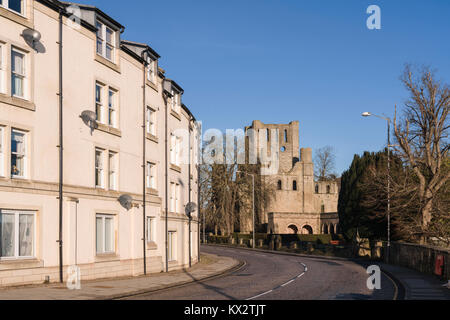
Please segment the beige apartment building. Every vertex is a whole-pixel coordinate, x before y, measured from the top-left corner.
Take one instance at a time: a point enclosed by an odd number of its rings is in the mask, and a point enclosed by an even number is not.
[[[199,127],[189,109],[182,103],[183,89],[174,81],[167,78],[163,69],[158,66],[159,54],[147,45],[122,39],[123,26],[98,8],[85,5],[74,5],[53,0],[1,0],[0,5],[0,286],[49,282],[68,280],[68,267],[77,266],[81,269],[81,280],[138,275],[150,273],[183,268],[197,261],[199,254],[197,212],[193,213],[191,223],[185,212],[186,204],[198,200],[197,165]]]
[[[254,133],[249,135],[252,140],[251,145],[258,150],[258,162],[273,170],[262,176],[265,185],[270,186],[271,194],[265,207],[259,209],[260,215],[257,219],[267,232],[273,234],[331,234],[338,233],[339,225],[338,208],[339,186],[338,181],[315,181],[314,174],[314,166],[311,148],[300,148],[299,135],[299,121],[294,121],[288,124],[266,124],[259,121],[253,121],[252,125],[245,128],[247,134],[251,129]],[[252,223],[249,218],[241,222],[241,232],[248,232],[252,231]],[[261,159],[267,154],[266,159]]]

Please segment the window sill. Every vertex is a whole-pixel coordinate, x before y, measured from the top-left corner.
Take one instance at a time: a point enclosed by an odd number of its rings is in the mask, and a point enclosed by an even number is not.
[[[179,113],[178,113],[172,109],[171,111],[171,115],[180,121],[181,121],[181,117]]]
[[[37,109],[36,108],[35,104],[27,100],[21,98],[9,96],[4,94],[0,93],[0,102],[1,102],[31,111],[35,111]]]
[[[150,87],[156,91],[157,93],[158,91],[158,89],[156,84],[151,81],[147,80],[146,81],[146,85]]]
[[[181,167],[174,164],[170,164],[170,169],[179,173],[181,173],[182,169],[181,171]]]
[[[0,259],[0,271],[3,271],[19,269],[26,269],[43,267],[44,265],[43,261],[39,260],[40,259],[32,258],[27,259],[23,258],[25,259]]]
[[[110,253],[112,254],[97,254],[95,257],[95,262],[108,262],[120,260],[120,256],[115,253]]]
[[[147,193],[154,196],[158,196],[159,194],[158,190],[151,188],[147,188]]]
[[[147,139],[152,141],[156,143],[159,143],[159,139],[155,136],[153,134],[147,133],[146,136]]]
[[[152,241],[148,241],[147,244],[147,250],[157,250],[157,246],[156,242]]]
[[[101,123],[100,123],[98,123],[98,125],[97,130],[114,135],[121,138],[122,134],[121,130],[118,129]]]
[[[121,73],[120,67],[118,64],[114,63],[111,61],[103,57],[96,53],[95,60],[96,61],[115,71],[119,73]]]
[[[31,21],[26,17],[21,14],[9,9],[2,7],[0,7],[0,16],[2,16],[12,21],[22,25],[29,28],[33,28],[33,25]]]

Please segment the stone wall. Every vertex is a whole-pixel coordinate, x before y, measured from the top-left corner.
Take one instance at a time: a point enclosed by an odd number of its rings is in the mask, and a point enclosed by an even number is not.
[[[385,255],[385,262],[392,264],[414,269],[423,273],[430,274],[434,274],[436,257],[439,255],[443,255],[444,259],[443,279],[450,280],[450,249],[432,247],[430,246],[401,243],[392,243],[390,249],[389,260],[387,260],[387,255]]]

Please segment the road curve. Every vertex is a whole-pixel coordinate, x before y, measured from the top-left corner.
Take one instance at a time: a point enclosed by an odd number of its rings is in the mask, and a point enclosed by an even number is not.
[[[368,274],[365,267],[352,261],[324,259],[312,257],[306,257],[283,255],[231,248],[208,246],[202,246],[202,252],[231,257],[244,262],[244,266],[236,272],[217,278],[203,282],[198,282],[185,286],[147,294],[143,294],[126,298],[133,300],[272,300],[391,300],[395,298],[396,287],[392,280],[382,273],[381,280],[381,290],[368,290],[367,285]]]

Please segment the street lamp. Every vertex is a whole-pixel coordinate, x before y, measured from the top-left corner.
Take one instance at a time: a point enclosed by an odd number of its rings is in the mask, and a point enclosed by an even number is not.
[[[237,173],[242,173],[248,175],[252,177],[253,197],[253,242],[252,246],[254,250],[255,248],[255,176],[254,174],[246,173],[248,172],[237,171]]]
[[[390,118],[377,115],[373,114],[369,112],[364,112],[361,116],[366,117],[374,116],[384,120],[387,121],[387,141],[388,163],[388,167],[387,188],[387,194],[388,198],[387,211],[388,229],[387,232],[388,236],[387,251],[387,262],[389,262],[390,248],[391,243],[390,228],[390,149],[392,146],[390,140],[390,130],[391,120]]]

